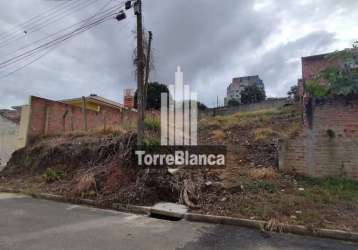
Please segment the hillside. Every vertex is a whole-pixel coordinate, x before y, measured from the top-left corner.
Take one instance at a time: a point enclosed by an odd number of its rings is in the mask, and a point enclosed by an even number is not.
[[[45,192],[64,195],[70,199],[85,198],[96,200],[100,206],[109,207],[111,203],[116,202],[140,205],[152,205],[159,201],[179,202],[187,205],[195,212],[219,215],[270,220],[278,224],[283,223],[303,224],[315,227],[322,227],[358,230],[358,222],[355,218],[358,211],[358,186],[356,182],[338,179],[316,179],[299,176],[294,173],[283,173],[278,170],[278,143],[281,138],[294,136],[300,131],[301,117],[295,106],[289,106],[278,109],[266,110],[254,112],[240,113],[228,116],[204,117],[199,121],[199,144],[212,145],[227,145],[227,165],[225,169],[204,171],[180,171],[174,174],[164,171],[147,170],[139,169],[133,161],[132,150],[135,146],[136,134],[130,131],[69,135],[60,137],[44,138],[29,146],[14,153],[7,167],[1,173],[0,188],[14,187],[25,192]],[[147,121],[147,143],[157,143],[159,134],[159,121]]]

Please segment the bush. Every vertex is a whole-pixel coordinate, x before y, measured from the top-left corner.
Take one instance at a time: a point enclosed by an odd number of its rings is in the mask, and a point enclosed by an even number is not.
[[[61,180],[65,175],[63,171],[59,170],[55,170],[50,168],[47,168],[43,176],[46,182],[49,183]]]
[[[156,146],[160,146],[160,141],[158,139],[154,138],[147,138],[145,139],[144,139],[143,143],[145,147]]]
[[[144,122],[146,128],[150,130],[157,131],[161,130],[160,129],[160,119],[152,117],[150,118],[146,118]]]
[[[228,106],[232,107],[236,106],[239,106],[240,104],[240,102],[238,100],[232,99],[228,101]]]

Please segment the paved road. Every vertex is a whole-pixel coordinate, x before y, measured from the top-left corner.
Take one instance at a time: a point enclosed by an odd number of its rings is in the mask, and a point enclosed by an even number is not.
[[[352,249],[358,249],[358,245],[352,243],[283,234],[263,234],[254,230],[228,226],[220,226],[182,221],[177,222],[160,220],[142,216],[116,212],[42,200],[36,200],[25,196],[0,193],[0,250],[15,249],[37,250],[66,249],[137,249],[182,249],[186,250],[197,249],[247,249],[251,250],[272,249]]]

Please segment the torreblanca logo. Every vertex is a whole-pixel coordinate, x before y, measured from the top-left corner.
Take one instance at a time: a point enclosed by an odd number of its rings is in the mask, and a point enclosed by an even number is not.
[[[225,154],[204,154],[192,153],[187,150],[176,150],[172,153],[162,154],[158,154],[148,153],[144,150],[136,150],[135,154],[137,157],[139,166],[159,166],[157,167],[164,166],[172,166],[170,167],[176,166],[197,167],[210,166],[225,167]]]

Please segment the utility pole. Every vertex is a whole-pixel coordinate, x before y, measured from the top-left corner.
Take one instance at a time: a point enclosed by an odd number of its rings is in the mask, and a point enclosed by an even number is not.
[[[138,109],[137,140],[137,145],[143,145],[144,135],[144,121],[145,117],[144,104],[144,63],[143,42],[143,34],[142,11],[142,0],[137,0],[135,4],[134,3],[134,8],[135,14],[137,18],[137,91],[137,105]]]
[[[147,53],[146,62],[146,67],[145,80],[145,84],[144,101],[144,107],[146,110],[147,105],[148,85],[150,69],[151,51],[151,45],[153,37],[151,30],[147,33],[149,34],[148,43]]]

